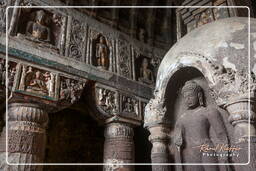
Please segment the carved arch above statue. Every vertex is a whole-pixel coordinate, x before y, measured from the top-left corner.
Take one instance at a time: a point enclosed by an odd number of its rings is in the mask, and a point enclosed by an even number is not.
[[[213,98],[218,106],[222,106],[226,104],[233,98],[237,96],[248,96],[249,89],[252,97],[253,97],[256,85],[255,77],[254,73],[248,74],[248,71],[235,71],[230,68],[226,68],[222,65],[214,61],[213,61],[211,57],[207,57],[198,53],[190,52],[180,52],[176,57],[172,64],[168,67],[166,72],[158,73],[158,77],[156,85],[156,88],[154,92],[154,96],[147,105],[145,111],[145,117],[144,121],[146,126],[162,123],[169,122],[165,119],[166,117],[165,96],[169,82],[173,76],[176,72],[183,68],[190,67],[200,71],[205,78],[208,84],[211,97]],[[250,87],[248,86],[250,81]]]
[[[167,71],[159,75],[158,76],[156,86],[154,93],[154,96],[147,105],[145,109],[145,116],[144,123],[145,121],[145,126],[149,126],[149,125],[162,123],[169,122],[165,119],[166,117],[165,96],[167,87],[170,80],[176,72],[183,68],[190,67],[194,68],[201,72],[202,74],[206,79],[209,85],[214,85],[215,80],[214,79],[214,73],[216,72],[216,68],[218,68],[217,64],[215,64],[207,58],[204,56],[196,53],[188,52],[183,52],[179,54],[178,54],[173,63],[168,67]]]

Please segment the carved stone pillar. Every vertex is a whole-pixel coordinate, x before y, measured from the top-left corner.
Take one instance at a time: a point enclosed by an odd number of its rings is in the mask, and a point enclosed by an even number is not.
[[[157,126],[150,127],[149,130],[151,134],[149,137],[149,141],[151,142],[153,146],[151,152],[151,163],[169,163],[169,157],[168,144],[169,138],[168,134],[169,132],[169,128],[168,128],[163,125],[155,125]],[[152,171],[169,171],[169,166],[157,165],[152,165]]]
[[[8,136],[7,146],[8,154],[8,163],[13,164],[24,163],[22,164],[31,163],[43,163],[46,138],[46,126],[48,122],[48,115],[46,111],[36,104],[22,103],[13,103],[9,104],[8,115],[8,122],[7,126],[8,132],[7,136]],[[8,165],[4,163],[6,155],[6,131],[3,131],[0,141],[1,144],[0,149],[2,153],[0,154],[1,160],[0,170],[7,171],[11,170],[26,171],[42,171],[42,166],[22,165],[18,166],[12,165]]]
[[[256,102],[254,98],[248,99],[247,95],[243,96],[245,97],[238,97],[233,99],[227,104],[225,106],[227,110],[230,114],[229,120],[230,122],[234,127],[234,132],[235,142],[236,147],[240,147],[242,149],[241,150],[237,152],[239,153],[239,157],[237,157],[233,158],[234,162],[239,163],[246,163],[249,161],[248,156],[249,145],[250,145],[250,161],[249,165],[245,166],[235,166],[236,170],[243,171],[248,171],[255,170],[256,168],[256,156],[255,152],[256,148],[256,132],[254,124],[255,124],[255,119],[256,115],[255,112],[255,108]],[[250,139],[250,144],[247,143]]]
[[[106,125],[105,134],[104,155],[104,163],[108,163],[109,165],[104,166],[104,171],[111,171],[117,169],[122,169],[128,171],[134,171],[134,166],[132,165],[115,165],[115,163],[121,164],[124,163],[134,163],[134,145],[133,136],[134,134],[133,129],[130,124],[122,123],[117,123],[113,122]]]

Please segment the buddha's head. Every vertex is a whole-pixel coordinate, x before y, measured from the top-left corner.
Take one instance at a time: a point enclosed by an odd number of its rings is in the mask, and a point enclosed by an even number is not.
[[[203,91],[201,87],[194,81],[191,80],[186,82],[182,89],[182,93],[185,103],[186,104],[188,109],[192,109],[198,107],[198,106],[202,106],[204,105],[203,98]]]

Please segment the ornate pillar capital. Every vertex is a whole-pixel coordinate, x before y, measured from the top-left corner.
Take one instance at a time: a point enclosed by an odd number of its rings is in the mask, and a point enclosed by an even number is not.
[[[168,122],[165,118],[166,111],[166,107],[164,105],[164,100],[163,100],[158,96],[154,97],[156,98],[151,99],[147,105],[146,105],[145,109],[144,126],[145,127],[151,127],[155,125],[167,123]]]

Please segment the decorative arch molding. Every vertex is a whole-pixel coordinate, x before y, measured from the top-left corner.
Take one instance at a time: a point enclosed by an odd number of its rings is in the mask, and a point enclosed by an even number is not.
[[[222,107],[226,105],[236,97],[248,97],[249,91],[252,98],[254,94],[256,86],[255,75],[252,73],[248,74],[247,70],[240,71],[236,71],[230,68],[226,68],[221,64],[213,60],[214,58],[205,56],[201,54],[193,52],[180,52],[174,59],[172,64],[166,69],[165,68],[166,72],[163,72],[158,75],[158,79],[156,84],[156,88],[154,92],[154,97],[150,100],[145,109],[145,113],[144,126],[148,127],[152,126],[156,124],[168,124],[168,120],[166,118],[165,95],[166,95],[167,87],[171,79],[176,72],[183,68],[189,67],[197,69],[205,78],[209,86],[210,90],[210,94],[215,101],[217,105]]]
[[[190,67],[194,68],[201,72],[202,74],[206,79],[209,85],[214,85],[215,81],[214,76],[213,76],[219,66],[210,60],[206,57],[200,54],[191,52],[182,52],[177,55],[174,61],[166,70],[167,71],[162,74],[158,75],[158,79],[156,84],[156,88],[154,92],[154,98],[151,99],[147,105],[145,109],[145,115],[144,124],[147,128],[156,124],[168,124],[168,122],[165,115],[166,115],[165,99],[166,89],[173,75],[178,71],[183,68]]]

